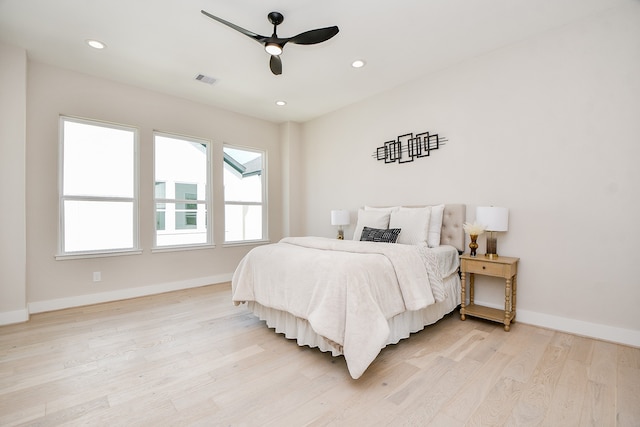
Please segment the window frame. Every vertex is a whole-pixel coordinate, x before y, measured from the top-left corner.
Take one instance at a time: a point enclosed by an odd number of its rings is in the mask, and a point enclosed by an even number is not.
[[[268,154],[266,149],[224,143],[222,152],[223,156],[223,192],[222,197],[223,201],[224,223],[224,246],[238,246],[269,242],[268,211],[268,195],[267,191],[268,187],[268,173],[267,169],[268,159]],[[262,156],[261,182],[262,202],[226,201],[226,192],[224,188],[224,162],[225,148],[258,153]],[[259,239],[254,239],[226,241],[226,205],[245,206],[245,205],[254,206],[262,206],[262,237]]]
[[[58,123],[58,214],[58,246],[55,258],[57,260],[104,257],[138,254],[142,253],[139,232],[140,227],[139,222],[139,129],[133,126],[97,120],[64,115],[60,115]],[[64,195],[64,177],[65,167],[64,149],[65,139],[64,128],[66,122],[70,122],[93,126],[133,132],[133,197],[111,196],[92,196]],[[65,232],[65,201],[109,202],[132,202],[132,248],[105,249],[70,251],[66,251]]]
[[[151,180],[153,200],[152,198],[153,240],[152,252],[165,252],[211,248],[215,248],[214,233],[213,212],[212,189],[212,153],[213,145],[211,141],[204,138],[200,138],[156,130],[154,130],[152,136],[152,150],[153,154],[152,165],[152,178]],[[174,199],[165,198],[156,198],[155,186],[157,182],[165,182],[165,188],[169,187],[167,181],[156,181],[156,138],[157,136],[190,142],[198,144],[202,144],[206,146],[206,181],[204,193],[205,195],[204,202],[198,200]],[[159,246],[157,242],[158,232],[157,226],[156,207],[157,203],[164,203],[166,213],[166,205],[170,203],[177,204],[204,204],[206,213],[205,215],[206,229],[206,242],[202,243],[192,243],[165,245]],[[190,184],[180,181],[176,181],[173,185],[179,184]],[[165,215],[165,231],[167,226]]]

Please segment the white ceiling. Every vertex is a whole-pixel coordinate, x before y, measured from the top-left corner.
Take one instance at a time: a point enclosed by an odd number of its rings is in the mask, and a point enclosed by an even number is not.
[[[275,122],[294,121],[303,122],[465,60],[635,0],[374,0],[368,1],[322,0],[56,0],[0,0],[0,41],[26,49],[29,59],[169,94]],[[286,17],[278,29],[279,37],[289,37],[308,30],[336,25],[341,30],[335,37],[321,44],[306,46],[287,44],[282,56],[283,74],[275,77],[269,70],[269,56],[257,42],[201,14],[201,9],[258,34],[271,35],[272,27],[266,18],[269,11],[279,11]],[[85,39],[99,39],[108,47],[100,51],[88,48]],[[212,86],[194,80],[198,73],[217,79]],[[368,63],[363,69],[353,69],[349,64],[359,57]],[[275,100],[287,100],[287,106],[277,108]]]

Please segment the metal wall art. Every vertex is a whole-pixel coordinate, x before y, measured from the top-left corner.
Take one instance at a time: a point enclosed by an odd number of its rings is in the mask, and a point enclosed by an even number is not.
[[[378,160],[384,160],[385,163],[395,163],[393,162],[404,163],[413,162],[416,158],[429,157],[431,151],[439,149],[441,145],[445,145],[447,139],[441,137],[437,134],[430,134],[430,132],[424,132],[415,134],[411,133],[398,136],[396,140],[389,141],[385,142],[383,146],[377,148],[375,153],[371,155]]]

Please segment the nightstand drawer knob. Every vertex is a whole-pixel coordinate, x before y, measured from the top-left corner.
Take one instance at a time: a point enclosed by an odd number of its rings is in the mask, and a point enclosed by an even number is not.
[[[482,266],[482,269],[485,270],[486,268],[486,266]]]

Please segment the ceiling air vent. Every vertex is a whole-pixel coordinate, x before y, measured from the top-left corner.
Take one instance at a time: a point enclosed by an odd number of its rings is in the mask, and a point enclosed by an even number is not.
[[[195,78],[195,80],[211,85],[215,83],[216,79],[212,77],[207,76],[202,74],[198,74]]]

